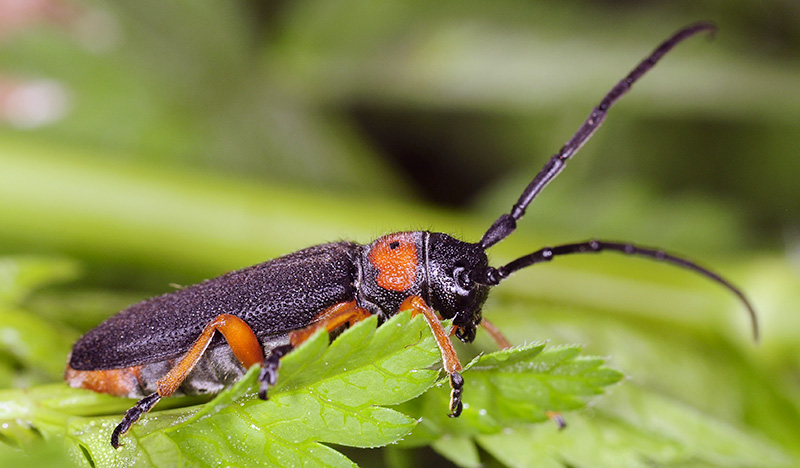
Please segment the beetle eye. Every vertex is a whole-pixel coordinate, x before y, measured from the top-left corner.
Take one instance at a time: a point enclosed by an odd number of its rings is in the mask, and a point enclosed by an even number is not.
[[[461,288],[465,290],[469,290],[473,288],[473,283],[466,268],[461,266],[457,266],[453,272],[453,276],[456,281],[456,284]]]

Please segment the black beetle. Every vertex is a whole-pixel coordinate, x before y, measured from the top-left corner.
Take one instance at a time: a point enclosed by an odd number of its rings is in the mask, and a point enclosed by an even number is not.
[[[112,317],[82,337],[73,347],[65,377],[69,385],[121,396],[141,398],[112,432],[111,444],[118,448],[120,437],[162,398],[178,392],[190,394],[217,392],[241,377],[251,365],[261,364],[259,397],[266,400],[268,387],[276,382],[280,358],[321,328],[333,332],[375,314],[382,320],[406,308],[423,314],[436,338],[451,385],[450,416],[458,416],[462,409],[461,396],[463,384],[459,359],[435,312],[444,319],[452,319],[456,336],[464,342],[472,342],[478,326],[482,324],[502,347],[509,343],[480,313],[490,289],[517,270],[567,254],[610,251],[668,262],[704,275],[727,288],[743,302],[751,317],[754,335],[758,336],[756,313],[741,291],[722,277],[690,261],[658,250],[622,243],[595,240],[540,249],[497,268],[489,266],[486,250],[512,233],[526,209],[542,189],[562,171],[568,161],[602,124],[610,107],[673,46],[698,32],[715,32],[713,24],[698,23],[679,30],[657,48],[606,95],[575,134],[532,180],[508,214],[500,216],[477,243],[464,242],[442,233],[424,231],[391,233],[367,245],[339,242],[315,246],[138,303]]]

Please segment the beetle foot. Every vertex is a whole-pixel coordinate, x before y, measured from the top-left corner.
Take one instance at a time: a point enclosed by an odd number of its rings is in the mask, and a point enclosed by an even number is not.
[[[269,387],[273,386],[277,381],[278,373],[278,369],[280,365],[280,359],[294,348],[291,344],[286,344],[288,345],[279,346],[270,350],[262,365],[258,379],[260,384],[259,393],[259,398],[266,401],[268,398],[267,392]]]
[[[122,420],[115,428],[112,433],[111,440],[111,445],[116,449],[118,449],[120,445],[119,438],[129,430],[133,424],[137,422],[143,414],[151,410],[162,397],[156,392],[154,392],[141,399],[131,408],[127,410]]]
[[[450,374],[451,395],[450,398],[450,412],[449,417],[458,417],[461,413],[463,408],[462,399],[464,380],[459,372],[454,372]]]
[[[564,418],[560,412],[552,411],[547,410],[546,413],[547,418],[554,422],[559,430],[563,430],[566,428],[567,424]]]

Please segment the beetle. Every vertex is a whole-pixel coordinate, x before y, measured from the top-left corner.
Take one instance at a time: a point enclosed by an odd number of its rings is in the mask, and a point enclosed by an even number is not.
[[[215,393],[242,377],[249,367],[260,364],[259,397],[266,400],[268,388],[276,383],[281,358],[321,328],[333,333],[375,314],[381,323],[402,309],[424,316],[441,351],[443,367],[451,387],[449,415],[457,418],[462,410],[462,368],[449,336],[439,319],[451,319],[456,337],[467,343],[475,339],[477,326],[483,326],[501,347],[510,346],[500,332],[481,315],[489,290],[518,270],[566,255],[608,251],[666,262],[707,277],[736,295],[749,313],[755,339],[759,336],[756,312],[744,294],[725,278],[687,259],[658,250],[627,243],[594,240],[542,248],[500,267],[489,266],[486,250],[509,236],[541,190],[563,170],[566,163],[603,123],[610,108],[630,87],[678,43],[700,32],[715,33],[716,27],[703,22],[689,25],[673,34],[609,91],[578,130],[531,181],[509,212],[500,216],[476,243],[462,241],[443,233],[423,231],[391,233],[365,245],[342,241],[314,246],[132,305],[82,336],[73,347],[64,377],[69,385],[119,396],[140,398],[111,433],[111,444],[118,449],[121,436],[162,398],[178,393],[190,394]]]

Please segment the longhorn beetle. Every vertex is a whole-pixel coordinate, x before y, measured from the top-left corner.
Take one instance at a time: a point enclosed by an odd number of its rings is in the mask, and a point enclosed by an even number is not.
[[[741,291],[721,276],[686,259],[657,250],[631,244],[595,240],[543,248],[497,268],[489,265],[486,250],[511,234],[527,208],[545,186],[563,170],[567,162],[602,124],[609,109],[633,84],[678,43],[700,32],[712,33],[717,29],[709,23],[696,23],[679,30],[657,48],[609,92],[567,143],[547,162],[522,193],[510,212],[499,217],[477,243],[464,242],[442,233],[422,231],[390,233],[365,246],[345,241],[315,246],[135,304],[112,317],[80,338],[71,352],[65,378],[70,385],[119,396],[141,398],[125,415],[111,435],[111,444],[117,449],[120,437],[161,399],[177,393],[192,394],[217,392],[238,379],[253,365],[261,364],[259,397],[266,400],[268,388],[276,382],[281,358],[321,328],[333,332],[376,314],[381,322],[403,309],[423,314],[437,342],[452,391],[449,404],[450,416],[457,417],[461,413],[463,380],[458,356],[436,313],[444,319],[452,319],[455,335],[463,342],[473,342],[478,325],[483,325],[502,348],[509,345],[496,328],[482,317],[481,309],[491,289],[515,271],[565,255],[609,251],[667,262],[705,276],[734,293],[749,312],[755,339],[759,336],[755,311]]]

